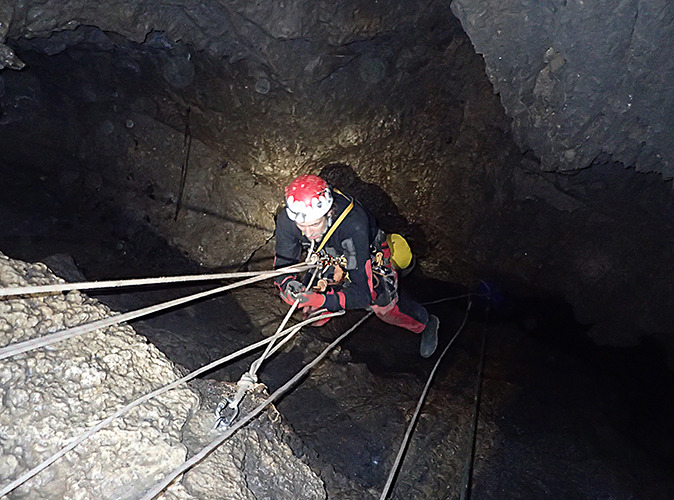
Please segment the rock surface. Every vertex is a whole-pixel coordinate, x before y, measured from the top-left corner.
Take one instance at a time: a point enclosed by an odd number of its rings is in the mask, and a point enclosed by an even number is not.
[[[57,451],[98,422],[129,402],[178,378],[180,370],[143,337],[126,325],[111,327],[0,361],[0,435],[0,486],[4,486]],[[11,497],[36,499],[69,498],[131,499],[137,497],[186,460],[188,452],[195,453],[218,435],[212,430],[214,406],[226,395],[231,396],[234,389],[227,384],[213,382],[205,397],[189,387],[177,388],[155,398],[117,419],[13,492]],[[321,499],[326,497],[322,483],[305,464],[295,458],[281,438],[283,433],[277,424],[263,416],[252,428],[242,430],[201,464],[186,473],[182,482],[171,487],[166,494],[166,498],[238,498]],[[0,338],[3,346],[111,315],[107,307],[77,291],[62,295],[36,295],[25,298],[11,298],[0,301]],[[30,264],[0,255],[0,285],[10,286],[59,282],[44,264]]]
[[[523,149],[531,149],[539,157],[545,170],[569,171],[586,168],[605,153],[626,166],[633,166],[640,171],[661,173],[666,180],[674,177],[674,88],[671,84],[674,74],[674,5],[669,0],[609,0],[590,2],[558,0],[546,2],[533,2],[526,0],[453,0],[452,7],[478,52],[484,56],[487,73],[509,116],[513,118],[514,137]]]

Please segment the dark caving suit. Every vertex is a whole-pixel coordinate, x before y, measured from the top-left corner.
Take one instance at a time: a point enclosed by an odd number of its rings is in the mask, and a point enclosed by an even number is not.
[[[332,312],[344,309],[372,309],[376,316],[387,323],[402,327],[415,333],[423,332],[429,317],[425,308],[419,304],[398,294],[398,274],[389,261],[390,251],[385,240],[385,235],[378,227],[374,218],[358,201],[354,200],[354,206],[338,226],[320,252],[319,256],[329,255],[341,264],[344,269],[346,278],[340,285],[333,286],[325,293],[326,299],[323,307]],[[303,249],[310,249],[310,242],[288,216],[285,210],[281,210],[276,219],[276,240],[274,268],[300,263]],[[352,201],[344,195],[334,191],[334,202],[329,216],[333,224]],[[276,283],[282,292],[291,280],[302,281],[297,275],[284,275],[276,278]],[[382,253],[381,264],[377,264],[375,257],[378,251]]]

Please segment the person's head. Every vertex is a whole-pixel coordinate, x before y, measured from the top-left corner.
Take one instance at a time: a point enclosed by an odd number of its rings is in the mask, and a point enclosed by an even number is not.
[[[330,187],[324,179],[315,175],[302,175],[293,180],[285,190],[286,210],[287,215],[309,240],[319,241],[327,231],[329,225],[327,216],[333,204],[333,197]]]

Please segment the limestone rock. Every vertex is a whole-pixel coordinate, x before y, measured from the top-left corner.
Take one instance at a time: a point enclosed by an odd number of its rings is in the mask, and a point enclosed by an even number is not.
[[[127,325],[117,325],[0,361],[0,488],[63,448],[68,442],[131,401],[177,379],[180,371],[163,354]],[[183,443],[185,428],[189,430],[189,442],[210,441],[208,427],[213,425],[212,409],[205,409],[197,392],[184,385],[151,400],[117,419],[13,492],[14,497],[37,499],[72,498],[135,499],[187,459],[188,447]],[[296,459],[271,428],[264,431],[246,430],[233,437],[225,451],[215,453],[205,468],[195,467],[186,477],[187,490],[181,485],[170,487],[166,498],[222,498],[223,491],[237,492],[227,498],[258,498],[261,491],[269,498],[325,498],[322,482],[303,463]],[[107,307],[77,291],[64,294],[6,298],[0,301],[0,341],[3,346],[40,336],[111,315]],[[7,286],[61,282],[42,264],[29,264],[0,255],[0,285]],[[204,477],[210,474],[220,477],[219,482],[204,489]],[[219,396],[233,389],[222,383]],[[257,427],[272,426],[269,421]]]
[[[3,360],[1,366],[0,388],[3,403],[0,418],[2,433],[2,459],[10,475],[4,475],[3,485],[51,455],[97,422],[128,402],[177,378],[173,365],[127,325],[108,328]],[[133,498],[185,460],[186,450],[180,441],[181,429],[190,413],[199,405],[199,399],[193,391],[183,388],[164,394],[115,421],[17,490],[17,495],[35,498],[76,497],[103,498]],[[2,317],[2,345],[37,337],[110,315],[108,309],[77,291],[72,291],[64,295],[36,295],[25,298],[9,298],[0,302]],[[57,281],[43,264],[28,264],[0,256],[0,278],[3,285],[44,284]]]
[[[672,48],[674,44],[674,5],[666,0],[649,0],[585,2],[531,2],[524,0],[454,0],[452,7],[478,52],[484,55],[487,73],[507,112],[513,119],[513,132],[521,147],[531,148],[541,159],[545,169],[562,171],[585,168],[602,153],[608,153],[617,161],[640,170],[660,172],[667,180],[674,176],[674,137],[670,132],[674,126],[674,88],[671,84],[674,67]]]

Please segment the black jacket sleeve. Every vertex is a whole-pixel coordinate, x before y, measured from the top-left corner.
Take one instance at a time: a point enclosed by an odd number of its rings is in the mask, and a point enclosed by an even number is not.
[[[300,262],[302,251],[302,247],[301,240],[303,237],[300,230],[288,217],[284,209],[282,209],[277,216],[276,220],[275,239],[276,239],[275,250],[274,269],[296,264]],[[294,280],[299,280],[297,274],[285,274],[275,278],[276,285],[283,291],[288,282]]]

